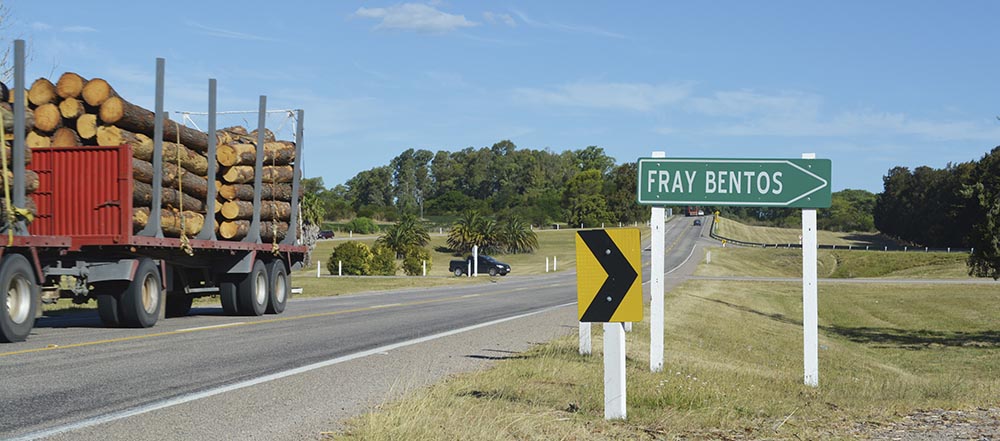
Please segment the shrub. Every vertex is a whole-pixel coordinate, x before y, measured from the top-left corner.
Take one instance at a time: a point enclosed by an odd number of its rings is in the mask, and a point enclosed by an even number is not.
[[[353,241],[349,241],[337,246],[331,254],[328,263],[328,269],[331,274],[337,274],[338,266],[338,261],[340,261],[342,266],[342,273],[348,275],[368,275],[371,270],[371,266],[373,258],[372,253],[369,247],[363,243]]]
[[[426,261],[427,267],[427,271],[431,272],[432,262],[429,251],[424,248],[416,247],[411,247],[406,251],[402,266],[405,274],[411,276],[419,276],[423,275],[423,262]]]
[[[372,219],[365,217],[359,217],[352,220],[345,225],[345,227],[348,231],[352,231],[361,234],[372,234],[378,231],[378,227]]]
[[[395,261],[395,252],[388,247],[377,245],[373,250],[370,271],[370,275],[395,275],[397,267]]]

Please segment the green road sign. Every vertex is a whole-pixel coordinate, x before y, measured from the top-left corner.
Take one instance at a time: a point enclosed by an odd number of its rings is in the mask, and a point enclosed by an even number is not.
[[[710,158],[638,158],[638,203],[650,205],[699,205],[813,208],[826,208],[831,206],[831,161],[827,159],[732,159]]]

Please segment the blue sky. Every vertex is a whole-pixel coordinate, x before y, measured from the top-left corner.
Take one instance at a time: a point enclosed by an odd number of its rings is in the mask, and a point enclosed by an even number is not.
[[[522,148],[562,150],[598,145],[621,164],[660,150],[677,157],[798,157],[805,151],[833,160],[833,187],[881,191],[881,178],[891,166],[934,166],[977,159],[1000,143],[1000,26],[1000,3],[987,1],[773,2],[581,2],[529,1],[493,2],[282,1],[192,2],[95,1],[83,8],[78,1],[6,0],[13,21],[2,39],[20,36],[30,43],[29,80],[70,70],[87,77],[104,77],[128,100],[152,108],[155,57],[167,59],[167,110],[206,111],[207,78],[219,79],[219,110],[253,110],[259,95],[268,95],[270,109],[306,109],[306,176],[321,176],[329,187],[344,182],[359,171],[383,165],[406,148],[455,151],[509,139]],[[291,133],[281,114],[268,119],[272,128]],[[223,125],[257,121],[255,116],[226,116]]]

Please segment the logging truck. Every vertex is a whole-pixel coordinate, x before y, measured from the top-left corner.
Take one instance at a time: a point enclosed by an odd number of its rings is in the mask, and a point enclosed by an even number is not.
[[[262,96],[258,130],[215,129],[215,80],[209,80],[208,131],[202,132],[168,120],[162,108],[163,59],[157,59],[156,112],[151,112],[124,100],[102,79],[87,80],[68,71],[56,84],[42,78],[28,89],[24,82],[23,41],[16,41],[14,55],[14,88],[0,87],[4,137],[2,195],[0,199],[2,234],[0,238],[0,342],[15,342],[27,339],[43,304],[71,298],[74,303],[96,301],[99,319],[108,326],[152,327],[160,318],[187,315],[196,297],[217,296],[225,313],[237,315],[281,314],[291,293],[290,272],[301,267],[309,249],[300,243],[299,218],[303,110],[298,110],[295,142],[275,140],[264,126],[266,99]]]

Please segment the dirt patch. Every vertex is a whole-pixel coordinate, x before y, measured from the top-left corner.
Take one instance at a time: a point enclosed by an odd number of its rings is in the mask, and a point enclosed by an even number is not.
[[[951,410],[936,410],[918,411],[903,417],[899,421],[883,423],[862,423],[856,426],[854,434],[861,439],[921,441],[968,440],[1000,440],[1000,408],[979,408],[979,409],[959,411]]]

